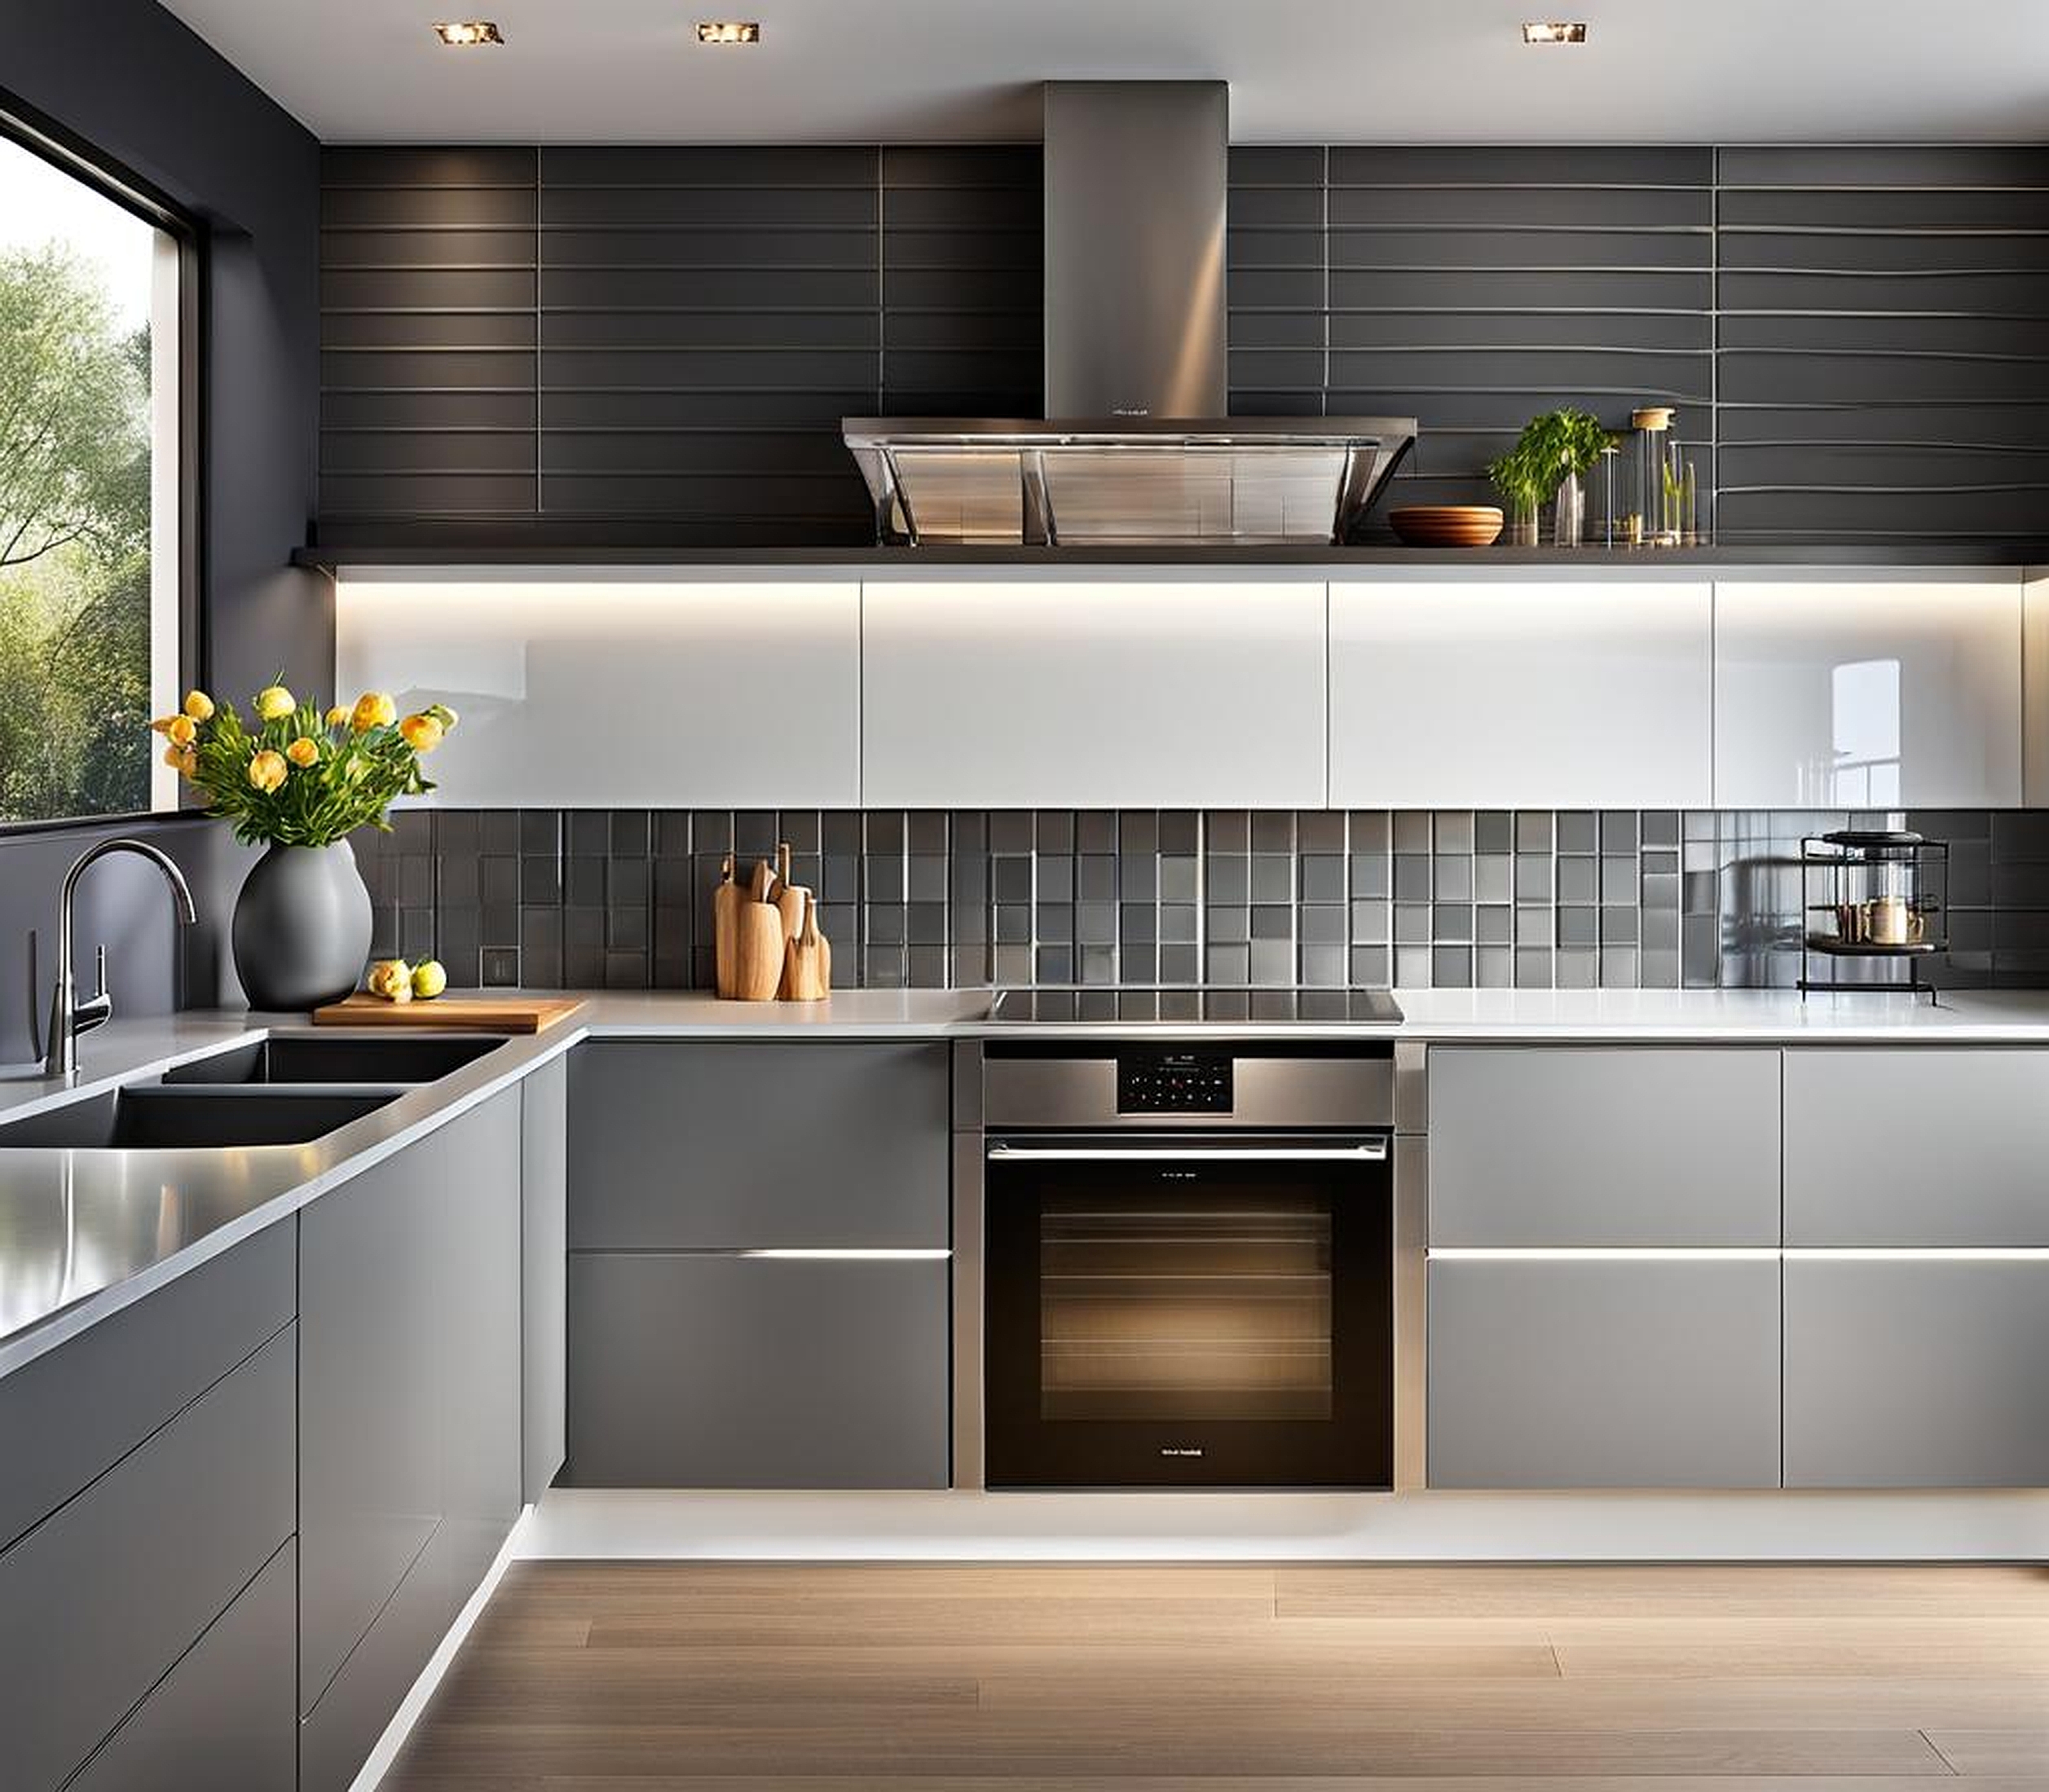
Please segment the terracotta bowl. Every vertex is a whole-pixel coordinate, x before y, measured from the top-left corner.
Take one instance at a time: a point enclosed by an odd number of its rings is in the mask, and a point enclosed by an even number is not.
[[[1504,512],[1497,507],[1472,505],[1413,505],[1394,508],[1388,513],[1389,522],[1399,539],[1408,545],[1440,548],[1478,548],[1490,545],[1498,539],[1505,522]]]

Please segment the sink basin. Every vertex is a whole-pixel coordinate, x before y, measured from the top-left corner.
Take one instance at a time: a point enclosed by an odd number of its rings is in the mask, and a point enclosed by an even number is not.
[[[409,1084],[435,1081],[474,1061],[505,1042],[496,1036],[428,1034],[376,1038],[348,1034],[283,1033],[175,1067],[161,1078],[164,1085]]]
[[[171,1087],[159,1084],[132,1085],[68,1103],[0,1125],[0,1149],[33,1147],[86,1149],[187,1147],[211,1148],[310,1143],[389,1103],[404,1091],[394,1086],[315,1090],[240,1085]]]

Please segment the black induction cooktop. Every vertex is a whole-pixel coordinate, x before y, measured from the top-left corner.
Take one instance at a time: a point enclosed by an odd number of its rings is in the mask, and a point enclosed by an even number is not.
[[[1381,989],[1104,987],[1021,988],[1001,991],[994,1001],[989,1019],[998,1024],[1040,1024],[1094,1023],[1131,1025],[1223,1024],[1273,1025],[1398,1024],[1403,1014],[1389,992]]]

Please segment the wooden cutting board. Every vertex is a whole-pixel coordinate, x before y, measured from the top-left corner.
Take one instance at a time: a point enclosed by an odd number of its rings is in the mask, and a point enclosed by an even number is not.
[[[341,1001],[315,1010],[311,1017],[315,1026],[388,1027],[447,1031],[483,1031],[521,1034],[536,1033],[571,1015],[582,1006],[581,997],[500,997],[447,994],[431,1000],[397,1003],[359,991]]]

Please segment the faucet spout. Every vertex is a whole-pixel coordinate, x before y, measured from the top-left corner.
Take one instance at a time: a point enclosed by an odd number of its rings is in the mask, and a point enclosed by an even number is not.
[[[99,860],[116,853],[133,853],[154,864],[170,886],[174,912],[181,926],[196,922],[196,908],[188,883],[178,865],[161,850],[148,842],[130,837],[117,837],[95,844],[73,862],[62,883],[59,904],[56,982],[51,1002],[51,1034],[44,1066],[46,1076],[73,1079],[77,1071],[77,1041],[80,1034],[104,1024],[112,1015],[112,1000],[104,986],[103,953],[102,988],[91,997],[82,1003],[77,997],[73,953],[73,918],[76,892],[84,871]]]

